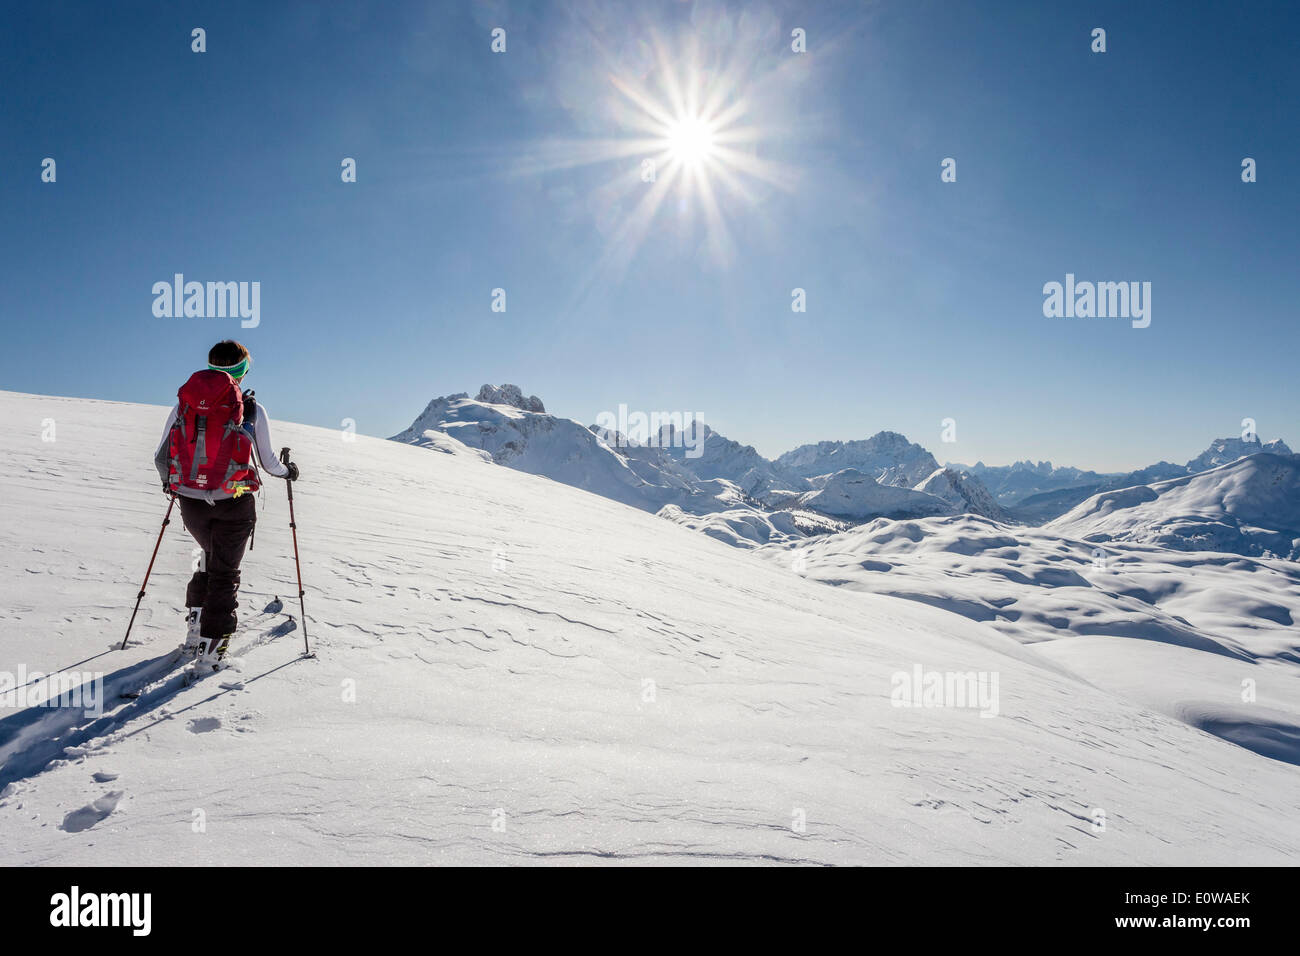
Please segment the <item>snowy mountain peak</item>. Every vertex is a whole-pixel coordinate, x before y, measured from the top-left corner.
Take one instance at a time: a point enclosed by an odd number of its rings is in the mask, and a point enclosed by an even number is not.
[[[694,426],[696,431],[688,435],[686,441],[681,440],[672,425],[665,426],[659,434],[659,444],[685,468],[700,479],[725,479],[734,483],[747,495],[760,499],[774,492],[801,492],[808,489],[808,484],[796,473],[779,467],[764,457],[752,446],[729,439],[697,421]]]
[[[1187,462],[1186,468],[1189,473],[1199,473],[1232,462],[1244,457],[1262,452],[1289,456],[1293,451],[1279,438],[1263,444],[1257,436],[1252,439],[1237,437],[1215,439],[1203,453]]]
[[[445,452],[481,456],[498,465],[551,479],[653,513],[667,504],[675,504],[700,514],[734,506],[742,496],[729,482],[700,482],[656,446],[640,444],[608,430],[589,428],[574,420],[546,413],[539,398],[527,397],[514,385],[484,386],[473,400],[465,392],[433,400],[410,427],[392,440]]]
[[[886,485],[913,487],[940,467],[931,453],[921,446],[910,441],[902,434],[891,431],[881,431],[867,439],[846,442],[826,441],[800,446],[780,456],[775,463],[780,467],[808,478],[831,474],[848,468],[859,471]]]
[[[481,403],[490,404],[507,405],[525,411],[537,413],[545,413],[545,408],[541,400],[536,395],[525,397],[519,386],[512,384],[505,384],[498,386],[484,384],[480,389],[475,400]]]
[[[951,468],[938,468],[914,489],[935,496],[951,503],[960,513],[970,513],[1001,520],[1006,518],[1006,514],[980,479],[972,475],[959,472]]]

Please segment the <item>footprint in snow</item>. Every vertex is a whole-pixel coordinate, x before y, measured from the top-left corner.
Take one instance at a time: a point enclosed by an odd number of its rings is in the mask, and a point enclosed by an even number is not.
[[[117,779],[120,774],[113,772],[99,771],[92,774],[92,779],[98,783],[104,783],[111,782]]]
[[[188,729],[193,733],[198,734],[205,733],[217,730],[221,728],[222,724],[220,718],[210,717],[192,719],[188,725]]]
[[[80,832],[90,829],[113,812],[125,791],[111,791],[86,806],[67,814],[60,825],[60,829],[70,833]]]

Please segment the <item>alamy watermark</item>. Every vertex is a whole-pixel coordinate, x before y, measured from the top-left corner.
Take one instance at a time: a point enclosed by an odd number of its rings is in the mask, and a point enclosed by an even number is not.
[[[685,457],[694,459],[702,456],[707,433],[702,416],[699,412],[635,411],[629,412],[627,404],[620,403],[617,412],[603,411],[597,415],[596,426],[602,439],[619,447],[623,438],[644,446],[686,448]]]
[[[1067,273],[1064,284],[1054,281],[1045,284],[1042,289],[1044,296],[1043,315],[1050,318],[1129,318],[1133,328],[1147,328],[1151,322],[1151,282],[1106,282],[1076,281],[1074,273]]]
[[[927,671],[919,663],[910,671],[897,671],[891,677],[891,705],[900,707],[979,709],[981,717],[997,717],[999,712],[999,674],[995,672],[955,672]]]
[[[256,328],[260,323],[260,281],[220,282],[185,281],[183,274],[177,272],[171,282],[159,281],[152,286],[154,316],[161,318],[184,317],[211,318],[240,317],[242,328]]]
[[[61,707],[82,709],[86,717],[96,718],[103,715],[104,692],[102,672],[63,671],[50,674],[34,671],[29,674],[21,664],[17,673],[0,670],[0,708],[25,709],[31,707]]]
[[[152,894],[148,892],[97,893],[81,891],[80,886],[72,885],[68,893],[57,893],[50,897],[51,912],[49,920],[51,927],[62,928],[88,927],[93,928],[113,927],[129,928],[136,937],[149,936],[151,931]]]

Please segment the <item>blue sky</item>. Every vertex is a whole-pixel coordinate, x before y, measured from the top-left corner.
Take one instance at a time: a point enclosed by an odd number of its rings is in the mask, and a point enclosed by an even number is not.
[[[696,411],[717,429],[772,456],[803,442],[900,430],[948,461],[1001,463],[1024,457],[1110,470],[1188,458],[1253,416],[1262,436],[1300,443],[1296,289],[1300,75],[1293,49],[1300,16],[1293,4],[969,3],[792,4],[9,3],[0,44],[0,304],[9,347],[0,351],[0,388],[166,405],[217,338],[240,337],[256,356],[250,385],[277,417],[387,436],[404,428],[433,396],[514,381],[558,413],[587,422],[615,408]],[[661,102],[670,75],[734,110],[739,166],[710,158],[668,187],[654,216],[644,216],[637,111],[615,80]],[[179,271],[192,280],[261,282],[261,325],[244,330],[236,319],[154,317],[152,286]],[[1152,282],[1152,323],[1043,317],[1043,284],[1078,279]],[[358,182],[340,182],[342,158],[357,159]],[[1107,53],[1090,52],[1092,28],[1107,29]],[[942,158],[957,159],[957,183],[940,182]],[[207,53],[190,52],[190,30],[207,30]],[[57,160],[57,183],[40,182],[42,158]],[[942,419],[956,419],[958,442],[940,443]],[[1258,161],[1258,183],[1240,181],[1245,156]],[[506,53],[491,52],[491,28],[506,29]],[[793,28],[806,30],[807,53],[790,51]],[[793,288],[806,289],[807,312],[790,311]],[[506,313],[491,312],[492,289],[506,289]],[[698,184],[712,188],[718,214],[708,215]]]

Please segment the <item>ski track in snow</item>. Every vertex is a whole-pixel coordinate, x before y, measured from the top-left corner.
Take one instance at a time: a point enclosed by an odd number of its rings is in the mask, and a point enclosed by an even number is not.
[[[631,507],[466,456],[279,422],[271,430],[304,468],[295,496],[313,660],[302,660],[299,612],[283,486],[271,479],[260,503],[256,546],[244,562],[239,667],[190,684],[156,672],[183,635],[182,606],[192,544],[176,520],[168,530],[127,651],[105,651],[123,632],[165,508],[150,461],[165,408],[0,393],[0,472],[13,518],[0,527],[0,574],[21,585],[0,611],[0,670],[100,670],[109,684],[157,677],[135,701],[120,702],[93,721],[45,708],[0,712],[0,840],[7,862],[28,864],[405,863],[1035,864],[1282,864],[1300,851],[1300,767],[1233,744],[1224,684],[1254,673],[1270,717],[1235,732],[1243,738],[1273,725],[1278,747],[1300,699],[1281,614],[1262,605],[1259,628],[1208,627],[1214,605],[1131,599],[1167,640],[1116,638],[1053,606],[1071,589],[1003,557],[999,562],[1027,576],[989,594],[990,570],[964,572],[973,595],[951,586],[961,569],[933,570],[935,557],[855,553],[855,571],[812,553],[807,576],[839,580],[839,588],[790,572],[788,551],[744,552]],[[932,670],[998,673],[999,717],[964,709],[891,707],[891,676],[919,664]],[[987,620],[869,591],[910,566],[913,590],[991,608]],[[58,441],[41,442],[43,419],[56,419]],[[1161,573],[1190,576],[1171,561]],[[279,613],[259,611],[278,595]]]

